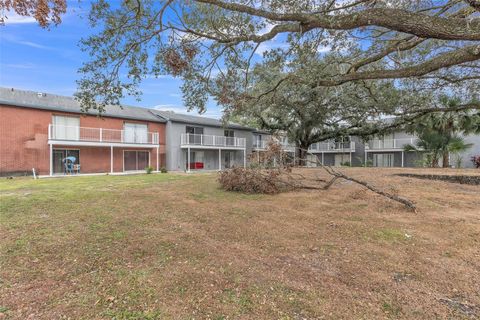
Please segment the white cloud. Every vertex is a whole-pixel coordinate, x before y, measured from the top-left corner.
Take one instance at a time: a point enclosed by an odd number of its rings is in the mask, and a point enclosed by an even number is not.
[[[3,64],[4,67],[18,69],[32,69],[36,67],[37,66],[31,63],[25,63],[23,64]]]
[[[27,46],[34,48],[41,49],[50,50],[54,50],[54,48],[47,46],[34,42],[24,40],[18,37],[14,36],[10,34],[2,34],[2,40],[5,40],[9,42],[22,45]]]
[[[288,44],[283,42],[270,41],[268,42],[264,42],[260,43],[260,44],[255,52],[258,55],[263,57],[263,54],[266,52],[270,51],[270,50],[279,48],[284,49],[288,48]]]
[[[27,16],[22,16],[15,13],[15,12],[10,11],[2,15],[4,19],[5,25],[22,24],[31,23],[35,23],[36,21],[33,17]]]
[[[326,53],[331,51],[332,50],[331,46],[327,46],[329,45],[325,46],[320,46],[317,48],[317,52],[320,53]]]

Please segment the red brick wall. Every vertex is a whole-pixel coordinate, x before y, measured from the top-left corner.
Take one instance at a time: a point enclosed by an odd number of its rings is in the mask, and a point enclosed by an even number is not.
[[[52,121],[52,115],[67,115],[80,117],[80,126],[84,127],[116,129],[121,130],[125,122],[147,123],[149,132],[158,132],[160,139],[160,167],[165,166],[165,124],[152,122],[112,118],[101,118],[94,116],[73,114],[4,105],[0,105],[0,175],[4,175],[22,172],[31,172],[32,168],[36,169],[38,173],[44,175],[49,174],[49,159],[48,126]],[[65,148],[80,149],[81,172],[110,172],[110,147],[87,147],[65,146],[53,146],[59,149]],[[114,149],[114,172],[123,171],[123,150],[128,148],[118,148]],[[151,164],[156,170],[156,149],[135,148],[135,150],[145,150],[150,151]]]

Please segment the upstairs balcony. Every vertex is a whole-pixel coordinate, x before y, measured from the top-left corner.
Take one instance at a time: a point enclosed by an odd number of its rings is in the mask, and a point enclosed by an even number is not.
[[[253,149],[257,151],[259,151],[266,150],[270,141],[270,140],[264,141],[266,140],[262,140],[260,141],[254,141],[253,145]],[[295,145],[284,142],[275,141],[275,142],[280,144],[284,152],[294,152],[295,150]]]
[[[181,148],[192,148],[215,149],[246,149],[246,139],[244,138],[231,137],[211,135],[195,134],[189,134],[185,133],[181,135]]]
[[[406,145],[410,144],[414,146],[418,138],[412,137],[411,138],[389,139],[373,139],[367,142],[365,149],[369,151],[382,151],[389,150],[396,151],[394,150],[402,151]]]
[[[309,147],[309,151],[313,153],[320,152],[320,153],[324,152],[339,153],[346,153],[355,152],[355,142],[319,142],[313,144]]]
[[[99,128],[72,126],[56,125],[50,124],[48,130],[48,137],[49,143],[54,144],[72,145],[99,146],[105,145],[110,146],[159,146],[159,134],[155,132],[151,132],[134,130],[122,130]]]

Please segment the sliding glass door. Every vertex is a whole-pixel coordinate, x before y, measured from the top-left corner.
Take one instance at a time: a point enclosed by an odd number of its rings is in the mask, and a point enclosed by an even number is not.
[[[143,170],[147,167],[149,166],[149,152],[147,151],[124,151],[124,171],[138,171]]]
[[[76,160],[72,163],[76,165],[80,164],[79,154],[79,150],[61,149],[53,149],[53,173],[56,174],[62,174],[66,172],[65,161],[67,157],[73,161],[74,158]]]

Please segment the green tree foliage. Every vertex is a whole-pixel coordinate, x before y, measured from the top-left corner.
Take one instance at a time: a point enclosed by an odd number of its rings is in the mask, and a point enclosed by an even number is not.
[[[80,70],[82,77],[79,82],[78,98],[86,109],[97,108],[102,112],[104,104],[118,104],[126,94],[140,96],[138,86],[144,78],[168,73],[183,79],[184,104],[204,112],[209,96],[231,113],[270,93],[295,89],[299,92],[309,89],[328,92],[348,92],[353,89],[363,95],[362,85],[373,88],[385,86],[388,81],[401,91],[424,95],[441,92],[462,96],[462,104],[445,109],[433,94],[427,105],[412,101],[398,105],[390,114],[400,118],[391,127],[399,126],[431,112],[464,110],[480,107],[479,102],[473,99],[478,90],[478,71],[480,56],[480,24],[477,7],[465,1],[442,1],[438,3],[427,0],[370,1],[308,0],[289,1],[277,0],[254,2],[245,0],[139,1],[112,2],[95,0],[89,18],[93,27],[98,28],[99,33],[82,41],[83,47],[92,57]],[[297,59],[297,46],[309,46],[318,53],[319,59],[310,61],[307,69],[290,68],[288,62]],[[284,67],[265,84],[260,93],[255,72],[270,63],[275,56]],[[364,107],[361,103],[348,106],[355,109],[359,105],[357,113],[362,113]],[[330,53],[327,66],[320,56],[326,52]]]
[[[408,151],[415,150],[425,150],[428,154],[430,166],[437,167],[441,158],[443,167],[450,167],[450,155],[455,155],[458,160],[459,154],[470,148],[472,144],[465,143],[464,139],[459,135],[467,135],[473,133],[477,134],[480,133],[480,116],[471,112],[465,111],[463,112],[456,112],[436,113],[430,114],[419,119],[410,126],[409,130],[417,135],[419,138],[415,146],[408,145],[404,149]],[[459,99],[451,99],[443,96],[441,99],[446,106],[454,106],[459,104]]]

